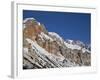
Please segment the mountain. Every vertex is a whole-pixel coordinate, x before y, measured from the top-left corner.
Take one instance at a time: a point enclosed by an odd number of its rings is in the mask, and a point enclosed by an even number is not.
[[[31,18],[26,18],[23,22],[23,27],[24,25],[23,32],[23,69],[36,69],[49,68],[66,67],[83,66],[90,66],[91,64],[91,55],[90,46],[85,46],[87,45],[82,42],[78,40],[76,41],[68,39],[64,40],[60,35],[55,32],[49,32],[44,25],[37,21],[35,20],[37,19]]]

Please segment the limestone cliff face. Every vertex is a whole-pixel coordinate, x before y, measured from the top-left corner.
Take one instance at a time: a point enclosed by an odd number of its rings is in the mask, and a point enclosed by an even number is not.
[[[90,66],[91,64],[91,53],[89,49],[85,48],[85,44],[79,41],[75,41],[77,42],[70,40],[66,40],[68,41],[63,40],[63,38],[62,38],[56,33],[52,32],[48,32],[43,24],[42,24],[38,22],[33,18],[28,18],[30,19],[26,19],[23,23],[24,26],[23,31],[23,68],[26,69],[44,68],[48,68],[65,67],[82,66]]]

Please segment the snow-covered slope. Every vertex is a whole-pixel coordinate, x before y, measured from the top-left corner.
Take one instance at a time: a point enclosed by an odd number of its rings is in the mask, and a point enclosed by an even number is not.
[[[63,37],[60,37],[57,33],[53,32],[49,32],[49,35],[53,37],[54,40],[58,40],[62,42],[60,43],[64,43],[66,47],[72,49],[72,50],[77,49],[78,50],[82,50],[83,53],[87,52],[89,53],[91,52],[87,49],[82,47],[85,47],[85,44],[82,42],[78,40],[76,41],[68,39],[65,41],[61,38]]]
[[[26,22],[35,20],[36,22],[35,18],[26,18],[23,22],[23,23],[27,23]]]
[[[38,35],[43,39],[44,39],[52,41],[54,40],[49,36],[42,32],[40,32],[42,33]]]
[[[33,42],[32,40],[28,39],[25,40],[29,41],[27,42],[33,44],[31,45],[33,50],[35,50],[37,55],[39,55],[42,59],[43,60],[47,62],[49,62],[47,63],[53,66],[51,67],[61,67],[66,66],[67,67],[76,66],[76,64],[74,64],[68,60],[66,59],[62,56],[57,56],[51,53],[49,53],[44,49],[37,44],[37,42]],[[26,49],[25,52],[27,52]],[[52,62],[53,62],[53,63],[52,64]],[[67,64],[66,65],[66,63],[67,63]]]
[[[62,44],[63,42],[62,36],[61,38],[57,33],[53,32],[48,32],[51,37],[55,40],[59,40]]]
[[[65,42],[64,43],[66,46],[67,47],[73,50],[75,49],[80,50],[81,50],[81,47],[75,44],[75,45]]]

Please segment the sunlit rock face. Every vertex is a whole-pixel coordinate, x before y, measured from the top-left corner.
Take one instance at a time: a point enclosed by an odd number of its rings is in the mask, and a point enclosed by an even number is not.
[[[33,18],[26,18],[23,22],[23,69],[30,69],[47,68],[67,67],[82,66],[90,66],[91,64],[91,54],[90,47],[85,44],[82,42],[78,40],[76,41],[68,39],[65,40],[55,32],[50,32],[46,29],[44,25],[37,21]]]

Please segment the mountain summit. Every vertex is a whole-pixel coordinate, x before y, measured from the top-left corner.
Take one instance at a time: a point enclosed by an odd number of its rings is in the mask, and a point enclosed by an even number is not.
[[[29,69],[46,68],[66,67],[83,66],[90,66],[91,64],[91,54],[90,54],[91,52],[89,46],[87,47],[85,46],[87,45],[82,42],[78,40],[79,41],[76,41],[68,39],[64,40],[60,35],[55,32],[49,32],[44,25],[37,21],[35,20],[37,19],[31,18],[26,18],[23,22],[23,69]]]

